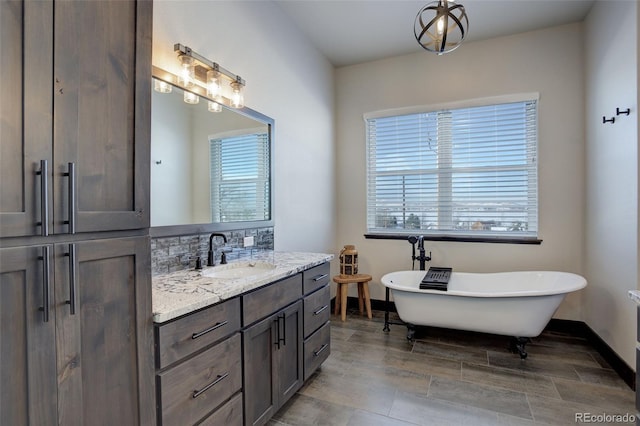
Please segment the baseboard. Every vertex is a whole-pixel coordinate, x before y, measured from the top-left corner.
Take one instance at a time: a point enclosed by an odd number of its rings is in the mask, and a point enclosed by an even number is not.
[[[584,322],[578,321],[559,319],[552,318],[545,329],[551,331],[566,333],[576,337],[585,338],[598,352],[611,367],[625,382],[631,389],[636,390],[636,374],[630,366],[603,340]],[[386,307],[386,302],[381,300],[371,299],[371,306],[373,310],[385,311]],[[347,307],[351,309],[358,309],[358,301],[357,297],[348,297],[347,302]],[[397,312],[393,302],[389,302],[389,312]],[[331,302],[332,311],[335,304],[335,297]]]
[[[579,321],[566,320],[553,318],[549,323],[546,328],[548,330],[568,333],[574,336],[585,338],[598,352],[611,367],[625,382],[631,389],[636,390],[636,374],[630,366],[602,339],[586,323]]]

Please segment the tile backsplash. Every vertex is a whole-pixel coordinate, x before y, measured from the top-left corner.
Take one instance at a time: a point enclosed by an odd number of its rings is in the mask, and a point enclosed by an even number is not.
[[[175,271],[194,268],[198,256],[202,258],[202,262],[206,267],[209,238],[209,233],[203,234],[151,238],[152,275],[164,274]],[[231,261],[243,258],[250,258],[253,252],[265,250],[273,250],[274,246],[273,227],[266,227],[222,232],[227,238],[226,246],[220,237],[213,238],[213,246],[215,263],[219,265],[223,247],[227,254],[227,260]],[[254,236],[254,246],[243,248],[244,237]]]

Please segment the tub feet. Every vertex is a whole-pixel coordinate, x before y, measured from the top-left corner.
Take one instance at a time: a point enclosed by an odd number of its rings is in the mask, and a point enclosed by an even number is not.
[[[415,331],[416,333],[415,327],[414,325],[408,324],[407,327],[407,340],[413,341],[415,338]]]
[[[527,337],[514,337],[511,341],[510,345],[510,349],[512,353],[518,353],[522,360],[526,359],[528,354],[525,350],[525,345],[531,340]]]

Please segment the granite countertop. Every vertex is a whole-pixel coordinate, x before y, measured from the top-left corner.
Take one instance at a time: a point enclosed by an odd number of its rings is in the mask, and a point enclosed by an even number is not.
[[[640,305],[640,291],[638,290],[629,290],[628,295],[630,299],[634,301],[639,305]]]
[[[214,278],[203,276],[203,272],[215,270],[216,266],[206,267],[201,271],[190,269],[160,275],[152,277],[152,300],[153,320],[157,323],[162,323],[197,310],[226,300],[243,293],[318,265],[333,259],[334,254],[297,252],[278,252],[268,251],[254,254],[251,259],[241,259],[237,261],[230,261],[228,265],[253,261],[274,264],[275,268],[266,271],[258,276],[242,278]]]

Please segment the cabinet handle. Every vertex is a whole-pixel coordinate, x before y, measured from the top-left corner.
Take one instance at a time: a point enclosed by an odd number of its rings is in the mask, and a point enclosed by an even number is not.
[[[70,315],[75,315],[76,307],[76,291],[77,279],[75,263],[76,257],[76,248],[75,244],[69,244],[69,252],[64,255],[69,257],[69,299],[64,302],[70,306]]]
[[[283,330],[283,336],[282,338],[283,346],[286,346],[286,314],[284,313],[282,314]]]
[[[49,322],[50,287],[50,282],[51,278],[50,273],[50,247],[46,245],[42,247],[43,249],[43,255],[38,259],[43,260],[43,306],[38,309],[43,312],[43,322]]]
[[[280,321],[281,317],[279,314],[276,319],[274,321],[276,325],[276,335],[275,344],[278,350],[280,349],[280,343],[283,339],[281,338],[280,329]]]
[[[192,398],[196,398],[205,392],[209,389],[217,384],[224,379],[230,374],[228,372],[222,375],[217,375],[217,377],[214,381],[210,383],[200,390],[194,390],[192,396]]]
[[[216,324],[209,328],[200,332],[194,333],[192,335],[191,339],[196,339],[204,335],[228,324],[228,320],[224,320],[226,321],[216,323]]]
[[[323,344],[320,348],[319,350],[313,352],[314,357],[316,357],[320,355],[329,345],[327,344]]]
[[[75,164],[72,162],[68,162],[68,172],[62,175],[68,177],[68,220],[63,222],[68,225],[68,234],[75,234],[76,230],[76,177]]]
[[[314,317],[315,316],[318,315],[324,311],[328,308],[328,305],[324,305],[319,309],[313,312]]]
[[[41,236],[49,236],[49,219],[48,212],[49,214],[48,197],[48,164],[47,160],[40,160],[40,170],[35,174],[40,176],[40,187],[41,191],[40,196],[41,218],[41,222],[38,222],[37,225],[41,226]]]
[[[316,282],[321,280],[327,277],[329,275],[327,274],[321,274],[312,278],[312,280]]]

